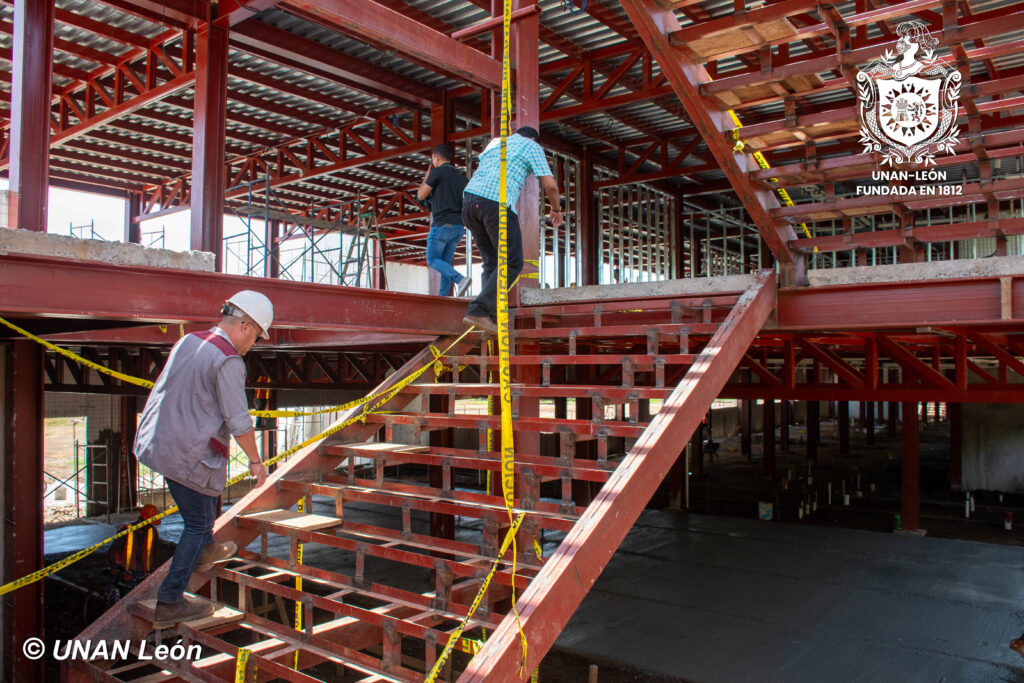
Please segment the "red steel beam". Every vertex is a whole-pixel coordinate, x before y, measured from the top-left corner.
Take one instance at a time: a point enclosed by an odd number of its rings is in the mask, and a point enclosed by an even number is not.
[[[461,322],[466,302],[456,299],[211,273],[136,266],[115,266],[103,263],[7,253],[0,256],[0,315],[7,317],[91,318],[162,324],[216,321],[222,301],[241,289],[259,289],[275,303],[275,328],[282,332],[291,328],[298,337],[302,329],[343,330],[387,334],[392,341],[395,334],[430,335],[461,333],[466,328]],[[88,314],[83,314],[83,301],[88,302]]]
[[[276,6],[280,0],[222,0],[217,7],[217,15],[213,22],[225,28],[230,28],[254,16],[265,9]]]
[[[258,21],[250,21],[235,27],[231,33],[231,45],[267,60],[344,86],[382,99],[424,107],[441,102],[442,91],[329,47],[323,44]]]
[[[196,33],[196,68],[192,154],[191,231],[191,249],[212,252],[216,255],[216,270],[223,268],[223,217],[225,197],[225,137],[227,90],[228,30],[221,26],[208,23]]]
[[[397,53],[426,67],[493,90],[500,90],[501,84],[500,63],[487,55],[441,33],[428,28],[398,12],[370,0],[285,0],[281,5],[288,11],[371,44]]]
[[[54,0],[16,0],[14,11],[14,33],[12,53],[11,123],[9,141],[9,157],[14,160],[9,169],[9,188],[8,227],[44,232],[47,228],[49,132],[54,11]]]
[[[790,251],[786,243],[796,237],[792,227],[771,214],[779,204],[770,193],[753,185],[748,176],[751,161],[749,157],[736,155],[726,140],[725,133],[734,127],[724,114],[711,105],[700,93],[700,88],[711,80],[706,71],[669,44],[668,34],[681,28],[673,10],[664,10],[656,0],[623,0],[623,6],[686,108],[695,126],[728,179],[773,254],[781,266],[783,283],[803,281],[803,257]]]
[[[665,404],[560,545],[519,599],[520,622],[530,645],[525,671],[533,671],[596,579],[678,457],[681,444],[685,444],[721,390],[774,307],[775,274],[765,271],[757,275],[753,285],[745,292]],[[483,683],[496,680],[507,681],[518,680],[522,654],[516,618],[507,615],[459,679],[461,683]]]
[[[908,282],[878,282],[865,284],[825,286],[780,290],[778,296],[778,327],[782,330],[821,330],[882,328],[886,327],[905,328],[961,324],[1001,324],[1024,321],[1024,276],[1009,276],[1008,301],[1004,297],[1000,276],[970,279],[924,280]],[[1009,318],[1003,318],[1004,303],[1008,305]]]

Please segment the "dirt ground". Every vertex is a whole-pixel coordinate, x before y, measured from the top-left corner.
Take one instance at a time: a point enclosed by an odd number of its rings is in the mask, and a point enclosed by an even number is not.
[[[50,476],[43,476],[46,489],[44,500],[44,524],[56,523],[70,521],[78,516],[75,512],[75,495],[73,490],[66,486],[61,486],[57,479],[65,481],[75,473],[75,437],[84,442],[86,438],[86,427],[84,418],[45,418],[44,423],[44,469]],[[84,490],[84,471],[79,478],[79,490]],[[84,513],[84,500],[81,505]],[[84,462],[78,465],[83,467]]]

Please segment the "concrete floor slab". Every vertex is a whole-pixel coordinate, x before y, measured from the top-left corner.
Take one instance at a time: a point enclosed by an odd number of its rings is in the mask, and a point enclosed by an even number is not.
[[[694,682],[947,681],[1024,681],[1024,661],[1007,646],[1024,628],[1024,579],[1019,548],[936,538],[910,538],[871,532],[646,510],[558,640],[557,646],[580,655],[614,661],[649,673]]]

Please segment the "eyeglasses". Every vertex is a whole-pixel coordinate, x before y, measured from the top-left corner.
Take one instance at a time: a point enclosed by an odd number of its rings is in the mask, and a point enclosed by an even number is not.
[[[255,331],[255,337],[253,343],[254,346],[260,342],[261,336],[260,330],[254,323],[247,321],[242,322],[247,325]]]

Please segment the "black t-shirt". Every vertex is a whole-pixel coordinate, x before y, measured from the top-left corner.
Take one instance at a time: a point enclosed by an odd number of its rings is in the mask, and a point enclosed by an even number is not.
[[[431,225],[462,224],[463,191],[468,182],[465,176],[449,163],[433,168],[426,179],[425,183],[433,189],[428,199],[432,214]]]

